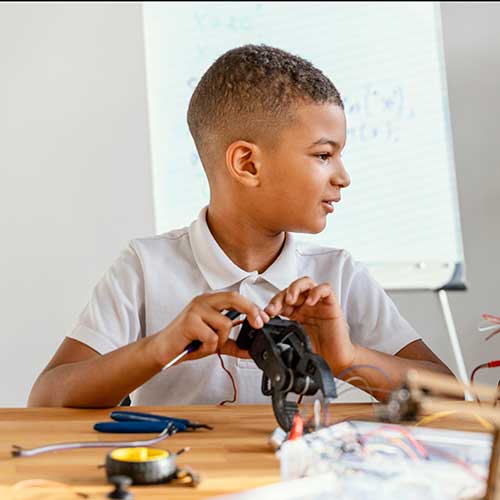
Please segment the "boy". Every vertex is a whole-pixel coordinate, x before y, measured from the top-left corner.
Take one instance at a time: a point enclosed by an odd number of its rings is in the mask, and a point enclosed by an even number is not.
[[[240,403],[267,402],[260,389],[261,372],[234,341],[233,322],[221,314],[225,309],[235,309],[246,315],[253,327],[260,328],[271,316],[282,315],[303,323],[315,350],[326,360],[335,375],[364,379],[380,400],[401,381],[410,367],[451,374],[403,318],[380,286],[346,251],[297,243],[291,232],[318,233],[325,227],[326,219],[350,181],[340,156],[346,141],[346,122],[341,98],[331,81],[308,61],[272,47],[248,45],[226,52],[207,70],[193,93],[188,112],[188,124],[207,175],[210,188],[210,203],[191,226],[154,237],[134,240],[99,283],[72,333],[67,337],[35,383],[28,402],[33,406],[113,407],[130,393],[133,405],[214,404],[231,396],[231,385],[213,353],[224,353],[227,366],[237,383]],[[166,371],[160,370],[194,340],[202,341],[202,347]]]

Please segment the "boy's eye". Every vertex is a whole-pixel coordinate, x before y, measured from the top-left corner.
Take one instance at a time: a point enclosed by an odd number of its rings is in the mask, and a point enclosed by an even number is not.
[[[331,154],[327,153],[324,153],[316,155],[321,161],[327,161],[331,156]]]

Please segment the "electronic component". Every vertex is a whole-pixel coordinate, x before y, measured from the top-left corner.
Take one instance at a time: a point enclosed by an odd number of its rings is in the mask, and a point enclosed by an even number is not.
[[[287,400],[288,394],[293,393],[300,395],[313,395],[320,391],[323,395],[325,406],[337,397],[334,378],[328,365],[322,357],[312,352],[310,339],[301,325],[297,322],[276,317],[272,319],[260,329],[254,329],[245,318],[236,343],[242,349],[248,350],[252,358],[260,369],[264,372],[262,378],[262,394],[271,396],[275,416],[280,426],[287,432],[291,430],[294,416],[298,411],[298,406],[296,402]]]

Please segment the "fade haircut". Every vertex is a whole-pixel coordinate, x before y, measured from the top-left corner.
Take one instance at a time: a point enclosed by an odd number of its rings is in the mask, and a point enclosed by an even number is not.
[[[246,45],[228,51],[219,57],[206,71],[197,85],[190,100],[187,116],[189,128],[205,170],[209,174],[212,170],[214,164],[221,161],[228,146],[237,139],[273,147],[280,132],[294,121],[294,112],[300,105],[332,103],[344,108],[342,100],[335,86],[323,73],[307,60],[279,49],[264,45]]]

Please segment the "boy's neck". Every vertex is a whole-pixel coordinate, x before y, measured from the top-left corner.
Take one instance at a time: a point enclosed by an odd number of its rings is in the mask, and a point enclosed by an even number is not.
[[[239,216],[229,215],[220,211],[209,205],[206,216],[207,225],[214,238],[227,256],[240,268],[248,272],[257,271],[260,275],[276,260],[283,246],[286,234],[283,232],[276,234],[267,233],[250,221]]]

